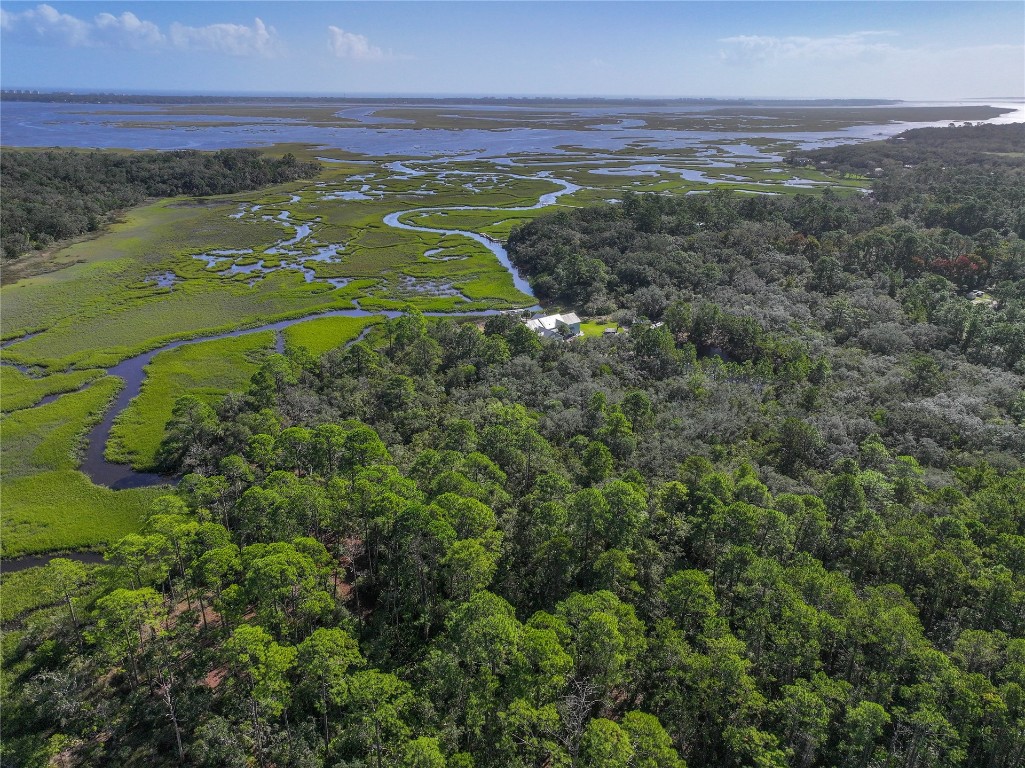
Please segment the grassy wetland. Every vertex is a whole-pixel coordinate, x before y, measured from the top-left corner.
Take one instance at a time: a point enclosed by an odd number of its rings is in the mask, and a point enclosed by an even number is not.
[[[907,755],[977,754],[942,765],[1011,765],[1025,729],[1014,643],[1022,627],[1021,449],[1025,444],[1020,282],[1025,269],[1017,160],[1023,132],[989,135],[990,125],[908,132],[898,141],[850,143],[936,111],[845,108],[630,105],[314,104],[61,105],[37,118],[82,144],[80,150],[4,150],[27,170],[19,206],[4,206],[0,396],[0,528],[4,765],[172,764],[207,765],[364,765],[516,765],[710,765],[816,766],[908,763]],[[518,320],[534,311],[578,313],[582,337],[542,342]],[[83,213],[62,237],[24,224],[76,212]],[[122,194],[68,165],[123,179]],[[264,152],[225,147],[289,136]],[[165,167],[158,183],[117,170]],[[391,711],[378,747],[361,740]],[[136,150],[86,149],[122,140]],[[941,175],[919,157],[945,157]],[[260,168],[295,173],[268,182]],[[185,175],[194,192],[164,184]],[[207,149],[175,152],[175,139]],[[977,132],[976,156],[960,148]],[[985,655],[988,677],[971,667]],[[613,763],[603,745],[622,745]]]
[[[818,130],[828,139],[883,122],[953,118],[953,113],[908,108],[887,113],[865,109],[710,110],[673,113],[663,108],[625,109],[596,115],[548,106],[481,113],[468,106],[448,109],[424,106],[234,104],[165,106],[159,113],[166,122],[133,121],[130,105],[112,107],[85,140],[96,146],[117,146],[118,132],[142,125],[162,141],[176,128],[229,133],[252,120],[288,118],[298,137],[316,129],[358,131],[344,136],[379,136],[388,152],[376,153],[295,140],[263,150],[274,158],[290,153],[321,166],[317,176],[240,193],[166,198],[131,208],[102,230],[5,263],[2,288],[4,365],[0,370],[4,442],[2,539],[4,556],[97,547],[137,527],[155,489],[115,490],[93,484],[79,469],[84,440],[122,383],[105,369],[183,338],[199,342],[159,353],[146,368],[142,388],[113,425],[106,458],[151,470],[176,397],[191,393],[210,403],[243,385],[276,345],[269,330],[204,342],[205,337],[295,320],[279,337],[286,353],[302,350],[316,355],[352,340],[384,316],[374,313],[407,309],[452,313],[527,308],[537,303],[497,256],[512,230],[547,212],[621,199],[629,191],[683,195],[725,188],[739,194],[816,194],[827,188],[856,195],[868,185],[864,178],[827,176],[818,169],[784,166],[782,155],[800,146],[787,132]],[[428,142],[467,130],[462,148],[431,149]],[[554,134],[535,145],[522,145],[513,137],[538,128]],[[616,128],[639,124],[652,134],[620,137]],[[980,107],[961,115],[963,119],[989,117],[992,108]],[[315,318],[319,314],[346,310],[358,316]],[[696,131],[692,137],[666,139],[671,131]]]
[[[41,552],[98,547],[138,528],[151,502],[160,493],[154,489],[115,491],[95,485],[77,469],[82,436],[100,417],[122,384],[116,377],[105,376],[83,390],[64,395],[53,402],[5,415],[0,426],[2,437],[0,485],[4,505],[2,547],[3,557]]]
[[[275,341],[273,332],[265,331],[242,336],[200,342],[159,353],[145,370],[146,376],[139,394],[117,418],[106,448],[107,457],[112,461],[130,464],[138,469],[149,470],[156,468],[157,454],[176,399],[183,395],[193,395],[208,403],[218,400],[230,391],[244,388],[259,366],[274,349]]]
[[[604,100],[567,105],[565,101],[526,100],[502,109],[490,104],[483,111],[480,104],[423,102],[390,103],[369,99],[331,105],[308,102],[267,99],[259,103],[206,105],[202,104],[165,105],[153,110],[140,111],[127,104],[100,112],[121,127],[143,126],[162,129],[224,124],[242,126],[251,120],[284,120],[325,128],[346,128],[382,124],[393,130],[512,130],[528,126],[535,129],[594,131],[621,124],[621,120],[641,121],[647,129],[680,131],[711,130],[722,132],[751,131],[773,134],[800,131],[818,131],[891,122],[924,122],[944,120],[984,120],[1001,114],[999,109],[985,104],[955,106],[879,104],[848,105],[807,102],[788,105],[742,102],[731,105],[711,99],[690,103],[676,100],[656,100],[641,104],[636,99],[617,104]]]

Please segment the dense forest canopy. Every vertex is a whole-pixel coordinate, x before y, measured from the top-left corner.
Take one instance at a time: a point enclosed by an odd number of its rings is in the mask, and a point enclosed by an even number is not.
[[[1025,124],[1019,123],[1001,125],[980,123],[976,125],[966,124],[958,127],[910,129],[888,140],[848,144],[815,150],[794,152],[790,158],[791,162],[798,163],[810,161],[816,164],[825,164],[842,171],[871,172],[878,168],[891,169],[931,162],[965,169],[985,167],[989,170],[999,167],[1009,170],[1023,171],[1023,155],[1025,144]]]
[[[55,606],[31,617],[28,632],[5,648],[4,759],[13,765],[44,765],[52,756],[79,765],[554,767],[792,766],[1013,768],[1025,759],[1025,249],[1010,227],[958,232],[921,219],[933,191],[912,175],[909,207],[874,197],[650,196],[542,217],[514,233],[509,251],[546,300],[620,320],[630,332],[569,342],[542,341],[511,315],[476,323],[408,314],[321,358],[298,352],[270,357],[245,390],[213,407],[192,396],[178,400],[160,456],[168,469],[185,473],[175,492],[157,500],[144,530],[112,545],[99,572],[60,558],[46,568]],[[951,267],[963,256],[975,269]]]
[[[873,185],[873,195],[878,202],[892,203],[895,214],[926,228],[947,228],[963,235],[974,236],[986,228],[1025,237],[1025,124],[991,125],[987,124],[967,125],[954,128],[924,128],[907,131],[888,141],[849,145],[792,154],[791,161],[798,164],[812,163],[845,172],[878,176]]]
[[[30,151],[5,149],[0,155],[0,181],[4,189],[0,203],[1,245],[4,258],[14,258],[32,249],[45,247],[55,242],[99,229],[112,213],[137,205],[147,198],[184,195],[199,196],[232,193],[314,176],[319,168],[317,163],[302,162],[290,153],[276,159],[249,149],[230,149],[209,153],[187,150],[163,152],[125,153],[61,150]]]
[[[673,331],[701,345],[721,346],[733,355],[749,360],[766,333],[814,349],[831,342],[874,352],[927,351],[938,354],[948,351],[975,363],[1025,373],[1025,340],[1022,317],[1025,294],[1025,243],[1005,219],[1023,216],[1023,207],[1005,208],[1005,202],[1023,190],[1011,188],[977,203],[972,221],[961,220],[962,232],[932,222],[937,197],[916,176],[903,182],[914,192],[886,204],[873,197],[840,199],[828,191],[818,197],[740,197],[719,191],[682,197],[651,195],[625,197],[624,204],[567,211],[542,218],[514,232],[509,243],[512,259],[531,275],[539,297],[579,308],[588,314],[616,313],[621,318],[667,319]],[[955,201],[940,215],[958,217],[963,207]],[[875,183],[883,189],[891,189],[889,177]],[[968,292],[985,288],[986,299]],[[958,177],[961,170],[950,166],[950,177]]]

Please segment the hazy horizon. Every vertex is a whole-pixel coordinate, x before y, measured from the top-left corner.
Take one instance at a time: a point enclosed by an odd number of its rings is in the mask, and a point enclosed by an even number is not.
[[[220,90],[133,88],[38,86],[3,83],[2,90],[6,92],[23,92],[47,94],[201,97],[316,98],[361,99],[408,99],[431,100],[454,99],[493,100],[543,100],[648,101],[653,100],[676,101],[741,101],[764,102],[781,101],[798,102],[832,101],[886,103],[948,103],[994,101],[1025,101],[1025,96],[969,96],[945,99],[902,99],[894,97],[849,97],[824,95],[803,97],[739,94],[662,94],[568,93],[422,92],[362,92],[235,90]]]
[[[955,97],[944,99],[917,99],[890,97],[850,97],[825,95],[802,97],[794,97],[767,95],[762,96],[738,94],[647,94],[509,93],[459,92],[420,93],[410,92],[365,92],[225,90],[130,88],[38,86],[3,83],[2,90],[8,92],[31,92],[42,94],[106,95],[240,98],[245,97],[266,98],[408,99],[441,100],[446,99],[503,100],[554,100],[639,101],[654,100],[677,101],[750,101],[754,102],[793,101],[811,102],[820,101],[875,102],[880,104],[899,102],[906,104],[925,103],[1025,102],[1025,95],[996,95]]]
[[[6,89],[126,92],[183,95],[322,96],[346,98],[598,98],[867,99],[915,101],[1011,100],[1025,97],[1025,4],[1014,2],[439,2],[3,2],[0,11],[0,83]]]

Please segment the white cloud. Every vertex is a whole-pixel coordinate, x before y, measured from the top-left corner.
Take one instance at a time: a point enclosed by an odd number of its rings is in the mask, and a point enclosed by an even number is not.
[[[372,45],[366,36],[346,31],[336,26],[330,25],[328,29],[329,39],[329,48],[336,57],[360,60],[380,60],[386,57],[381,48]]]
[[[193,27],[174,22],[166,35],[155,23],[141,19],[129,11],[117,16],[106,12],[100,13],[90,21],[60,12],[48,5],[43,4],[17,14],[0,9],[0,25],[5,41],[60,47],[89,47],[96,48],[165,50],[170,49],[215,52],[235,56],[272,56],[280,50],[277,34],[258,17],[251,26],[239,24],[222,23]]]
[[[727,47],[721,50],[720,55],[726,61],[742,63],[757,63],[800,60],[815,61],[838,61],[889,54],[899,50],[890,44],[879,40],[880,37],[889,37],[897,34],[889,31],[860,31],[855,33],[819,37],[742,35],[719,39]]]
[[[223,53],[234,56],[274,56],[278,50],[278,40],[275,28],[266,26],[260,18],[256,18],[252,26],[225,23],[213,24],[201,27],[189,27],[176,22],[170,26],[170,40],[174,47],[184,50],[209,51]]]
[[[130,12],[123,12],[120,17],[107,13],[102,13],[96,16],[92,31],[92,38],[101,44],[111,47],[142,48],[150,48],[162,46],[165,42],[165,38],[157,25],[151,22],[141,20]]]
[[[60,13],[51,6],[43,4],[35,8],[18,13],[11,13],[0,9],[0,27],[6,36],[34,43],[49,43],[71,47],[78,47],[90,45],[91,24],[70,15]]]

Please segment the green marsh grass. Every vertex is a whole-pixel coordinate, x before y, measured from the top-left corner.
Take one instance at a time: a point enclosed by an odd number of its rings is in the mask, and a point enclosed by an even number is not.
[[[50,578],[45,567],[30,567],[19,571],[0,573],[0,621],[6,624],[15,620],[31,611],[51,606],[63,601],[49,592]],[[84,566],[90,573],[90,579],[95,577],[96,569],[111,567],[88,564]]]
[[[514,306],[529,306],[537,302],[535,300],[515,288],[511,275],[503,269],[501,274],[482,276],[461,284],[460,289],[467,298],[480,302],[492,302]]]
[[[103,371],[93,369],[39,377],[32,377],[10,366],[1,366],[0,371],[0,410],[8,412],[32,407],[46,396],[74,391],[103,375]]]
[[[0,423],[0,492],[3,498],[3,514],[0,518],[0,550],[4,557],[48,551],[94,547],[136,530],[152,500],[163,491],[156,488],[116,491],[94,485],[77,468],[83,435],[100,417],[123,383],[116,377],[104,377],[81,391],[66,394],[49,404],[5,415]]]
[[[361,301],[361,306],[365,309],[372,311],[401,311],[408,308],[412,308],[422,312],[433,312],[456,313],[483,310],[493,307],[485,302],[466,302],[456,296],[434,296],[426,294],[398,295],[391,296],[386,293],[379,296],[371,296]]]
[[[375,316],[371,317],[339,317],[317,318],[290,326],[282,331],[287,349],[303,348],[313,355],[317,356],[343,345],[355,339],[368,327],[384,321],[384,316]]]
[[[77,467],[81,439],[86,430],[98,421],[109,404],[124,384],[119,378],[106,376],[82,390],[63,395],[51,403],[34,408],[21,410],[4,416],[0,426],[2,437],[0,444],[0,480],[26,477],[40,471],[73,469]],[[4,505],[6,513],[11,510],[7,498]]]
[[[7,557],[44,552],[98,548],[140,528],[155,498],[168,492],[166,486],[116,491],[94,485],[83,473],[73,470],[45,472],[3,483],[3,492],[5,509],[0,528],[2,532],[2,556]]]
[[[506,238],[513,226],[527,222],[539,216],[553,212],[557,208],[549,207],[527,211],[505,211],[500,209],[489,211],[463,211],[431,212],[425,215],[417,216],[413,223],[424,226],[473,231],[488,234],[499,239],[504,239],[495,234],[495,230],[503,231]]]
[[[13,345],[4,351],[8,360],[25,364],[37,364],[57,371],[72,367],[105,367],[173,340],[212,334],[241,327],[249,327],[327,310],[351,308],[360,290],[352,285],[338,290],[325,283],[305,283],[297,271],[283,270],[266,276],[251,287],[235,280],[213,285],[206,281],[184,282],[182,288],[153,300],[115,306],[104,312],[59,322],[40,335]]]
[[[0,574],[0,622],[9,623],[28,611],[48,606],[54,602],[48,593],[48,586],[45,569],[41,567],[34,567],[19,571]]]
[[[130,464],[137,469],[150,470],[155,468],[157,454],[176,399],[185,394],[195,395],[212,405],[230,391],[244,389],[262,362],[273,349],[275,341],[273,331],[263,331],[241,336],[189,344],[156,355],[145,370],[146,376],[140,392],[115,421],[105,452],[108,461]]]

